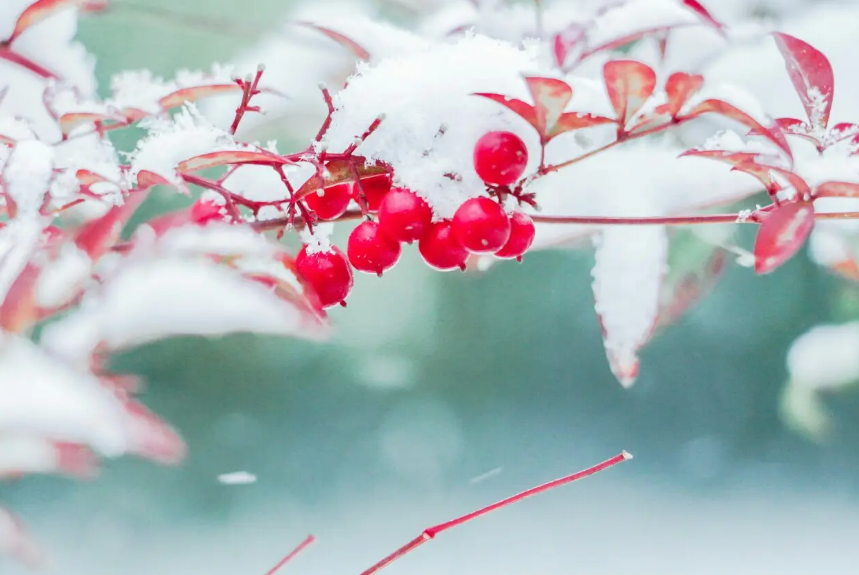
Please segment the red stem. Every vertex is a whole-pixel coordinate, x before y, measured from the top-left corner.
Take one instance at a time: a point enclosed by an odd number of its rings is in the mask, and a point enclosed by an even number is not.
[[[45,79],[58,79],[57,75],[40,65],[26,57],[16,52],[7,46],[0,46],[0,59],[4,59],[12,63],[22,67]]]
[[[273,567],[264,575],[273,575],[316,540],[313,535],[308,535],[306,539],[283,558]]]
[[[594,474],[632,458],[630,454],[624,451],[616,456],[582,471],[560,478],[527,490],[452,520],[427,528],[417,537],[396,550],[366,570],[360,575],[372,575],[441,533],[503,507],[507,506],[527,498],[575,481]]]

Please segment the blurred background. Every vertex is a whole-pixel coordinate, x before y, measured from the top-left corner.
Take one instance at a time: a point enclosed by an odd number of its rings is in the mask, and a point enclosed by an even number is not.
[[[262,575],[309,532],[320,540],[282,573],[302,574],[357,573],[426,528],[510,494],[601,461],[627,449],[635,460],[598,476],[513,506],[443,535],[388,569],[391,574],[579,574],[640,573],[681,574],[855,572],[853,545],[859,533],[859,395],[848,392],[822,398],[830,414],[830,432],[820,441],[798,432],[779,415],[789,343],[815,324],[859,318],[859,290],[800,257],[766,278],[733,264],[709,296],[644,349],[639,381],[624,391],[608,370],[591,296],[591,251],[537,252],[479,275],[431,273],[411,249],[383,281],[361,275],[347,309],[332,311],[335,339],[325,344],[256,336],[171,340],[135,350],[115,360],[115,369],[142,374],[148,381],[144,402],[179,428],[190,446],[190,457],[180,468],[162,468],[130,459],[106,462],[101,478],[91,484],[41,476],[0,485],[3,501],[26,518],[33,532],[55,556],[54,573],[69,575]],[[102,88],[119,69],[146,67],[169,77],[178,68],[207,68],[212,61],[229,61],[249,45],[246,37],[166,21],[120,6],[111,12],[82,21],[80,38],[96,56]],[[137,0],[136,5],[222,19],[261,36],[278,28],[299,0]],[[253,473],[259,480],[248,485],[224,485],[217,476],[238,471]],[[284,150],[304,136],[286,128],[271,129]],[[20,575],[21,568],[0,558],[0,573]]]

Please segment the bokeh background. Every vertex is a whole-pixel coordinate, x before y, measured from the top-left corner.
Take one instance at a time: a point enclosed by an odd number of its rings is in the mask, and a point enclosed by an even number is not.
[[[778,407],[786,380],[785,355],[792,340],[813,325],[859,317],[859,290],[799,257],[767,278],[733,264],[710,295],[645,349],[639,383],[624,391],[608,370],[592,302],[589,250],[530,253],[522,264],[504,263],[481,275],[433,273],[410,250],[385,280],[360,276],[347,310],[333,310],[334,340],[323,344],[253,336],[172,340],[140,348],[116,359],[116,369],[143,374],[149,383],[144,402],[180,428],[192,455],[180,468],[162,468],[130,459],[107,462],[99,481],[82,483],[55,478],[33,478],[0,485],[3,500],[22,515],[55,557],[55,573],[67,575],[261,575],[309,532],[320,540],[282,573],[311,574],[357,573],[427,527],[531,486],[603,460],[626,448],[636,460],[593,478],[522,503],[445,534],[390,568],[390,574],[608,574],[612,573],[709,574],[855,572],[854,545],[859,532],[859,396],[847,391],[824,399],[833,424],[825,441],[813,441],[785,424]],[[248,45],[247,38],[166,21],[123,7],[83,22],[80,37],[96,56],[102,86],[120,69],[147,67],[161,75],[229,60]],[[298,0],[137,0],[137,4],[226,20],[263,35],[279,26]],[[251,485],[223,485],[217,475],[242,470],[258,475]],[[21,574],[21,567],[0,560],[0,573]],[[302,136],[279,128],[278,138],[285,143]]]

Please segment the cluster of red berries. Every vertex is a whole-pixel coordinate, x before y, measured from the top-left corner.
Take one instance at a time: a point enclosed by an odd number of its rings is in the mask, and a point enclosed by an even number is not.
[[[361,185],[367,208],[367,219],[358,225],[349,236],[346,253],[332,246],[330,250],[309,251],[306,245],[296,257],[297,270],[315,290],[323,308],[343,303],[354,283],[352,269],[380,276],[395,265],[400,258],[402,244],[417,242],[419,252],[427,264],[439,271],[464,270],[470,254],[493,254],[498,258],[519,260],[532,244],[535,233],[534,223],[528,215],[518,210],[509,215],[499,202],[489,197],[478,197],[467,200],[456,211],[452,219],[433,222],[433,212],[425,200],[407,188],[393,187],[390,173],[363,179]],[[517,182],[524,172],[528,158],[526,146],[518,136],[509,132],[490,132],[480,139],[474,148],[474,167],[479,177],[487,184],[494,187],[509,186]],[[343,215],[351,201],[358,199],[358,185],[343,183],[325,189],[323,195],[311,194],[305,199],[307,206],[322,220],[334,220]]]

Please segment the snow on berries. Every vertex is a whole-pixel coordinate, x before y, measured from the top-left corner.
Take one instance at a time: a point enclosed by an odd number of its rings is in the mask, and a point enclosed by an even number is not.
[[[474,149],[473,159],[475,169],[479,177],[488,184],[503,185],[510,185],[517,181],[525,171],[528,159],[527,147],[520,137],[510,132],[494,131],[486,134],[479,139]]]
[[[347,209],[352,199],[352,192],[350,184],[346,183],[331,186],[309,194],[304,198],[307,205],[316,215],[321,220],[334,220],[341,216]]]
[[[298,272],[314,289],[319,300],[320,305],[324,308],[332,307],[339,304],[343,305],[354,284],[354,279],[351,266],[345,254],[335,246],[330,246],[327,250],[309,249],[309,246],[304,246],[298,254],[295,261]]]

